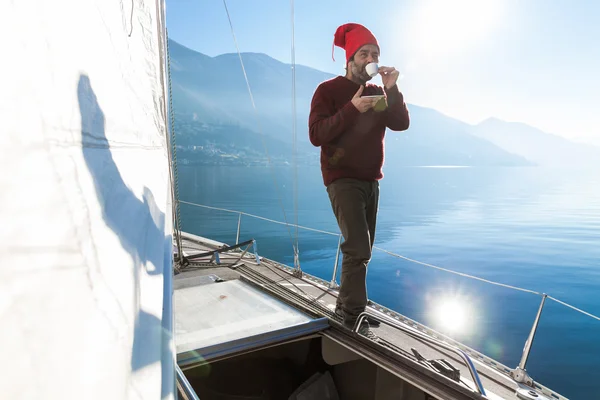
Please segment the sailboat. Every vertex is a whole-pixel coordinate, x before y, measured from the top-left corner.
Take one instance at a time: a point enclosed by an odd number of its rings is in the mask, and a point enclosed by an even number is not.
[[[108,1],[66,0],[51,3],[39,0],[24,2],[11,1],[2,5],[2,28],[5,58],[2,77],[2,161],[0,319],[1,397],[8,399],[175,399],[566,399],[530,377],[525,368],[546,296],[544,296],[519,366],[512,368],[373,301],[361,317],[379,322],[376,341],[343,327],[333,310],[337,289],[335,268],[331,282],[302,272],[297,257],[293,267],[260,256],[261,245],[252,237],[240,237],[241,212],[239,216],[236,243],[223,243],[181,231],[172,110],[168,44],[163,0]]]

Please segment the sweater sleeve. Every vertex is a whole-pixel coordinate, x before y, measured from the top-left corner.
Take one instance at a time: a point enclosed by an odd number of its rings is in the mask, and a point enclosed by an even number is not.
[[[396,85],[389,89],[385,89],[388,104],[388,108],[386,110],[386,126],[393,131],[403,131],[408,129],[410,124],[410,119],[409,112],[402,93],[399,90],[397,85]]]
[[[317,147],[331,143],[350,127],[360,113],[358,109],[350,101],[344,106],[336,112],[332,100],[327,94],[323,86],[319,86],[315,92],[311,103],[311,107],[309,117],[309,137],[312,144]]]

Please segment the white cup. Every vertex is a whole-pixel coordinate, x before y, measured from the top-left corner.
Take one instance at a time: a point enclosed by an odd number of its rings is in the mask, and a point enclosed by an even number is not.
[[[378,73],[378,70],[379,68],[377,63],[371,63],[367,64],[365,69],[367,74],[371,77],[375,77]]]

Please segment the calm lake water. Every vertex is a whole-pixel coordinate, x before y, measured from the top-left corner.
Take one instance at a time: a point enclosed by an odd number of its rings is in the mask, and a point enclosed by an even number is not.
[[[600,175],[597,170],[533,168],[403,168],[384,172],[375,246],[416,260],[510,285],[545,293],[596,315],[600,315]],[[430,268],[375,250],[367,277],[369,298],[449,335],[511,367],[516,367],[541,300],[541,296],[492,285]],[[273,219],[302,225],[335,233],[339,232],[322,181],[319,169],[303,167],[298,170],[298,213],[294,211],[293,168],[180,167],[180,198],[186,201],[241,211]],[[570,398],[600,398],[600,322],[547,299],[527,367],[532,378]],[[240,241],[256,238],[259,254],[292,266],[295,229],[243,216]],[[229,243],[235,242],[238,215],[182,205],[183,228],[187,231]],[[308,273],[330,280],[338,241],[336,236],[298,230],[301,266]]]

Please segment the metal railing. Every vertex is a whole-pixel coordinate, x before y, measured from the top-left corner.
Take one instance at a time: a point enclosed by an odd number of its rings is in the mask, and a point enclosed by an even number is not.
[[[191,385],[187,378],[177,363],[175,363],[176,379],[177,392],[180,394],[183,400],[200,400]],[[179,398],[179,394],[177,397]]]
[[[533,381],[528,375],[525,368],[538,326],[541,315],[546,299],[550,299],[560,304],[587,316],[600,321],[599,317],[553,297],[545,293],[497,282],[430,264],[394,253],[376,246],[372,249],[380,251],[391,256],[434,269],[457,275],[463,277],[514,290],[537,295],[541,297],[541,302],[531,330],[525,344],[521,359],[518,366],[512,370],[511,375],[516,381],[525,383],[529,385],[533,385]],[[294,224],[287,223],[240,211],[210,206],[179,200],[179,203],[206,209],[224,212],[238,215],[236,238],[236,245],[238,244],[240,236],[242,216],[244,216],[276,224],[331,236],[338,236],[338,242],[334,264],[332,277],[329,283],[329,288],[335,289],[339,288],[336,278],[339,265],[339,259],[343,237],[341,234]]]
[[[400,324],[395,321],[380,317],[368,312],[362,312],[359,316],[354,327],[354,332],[358,333],[363,320],[368,317],[377,320],[382,323],[401,331],[411,336],[428,342],[446,349],[453,352],[461,357],[470,373],[477,390],[482,396],[487,396],[478,373],[471,359],[467,353],[457,348],[430,337],[413,329],[411,329]]]

